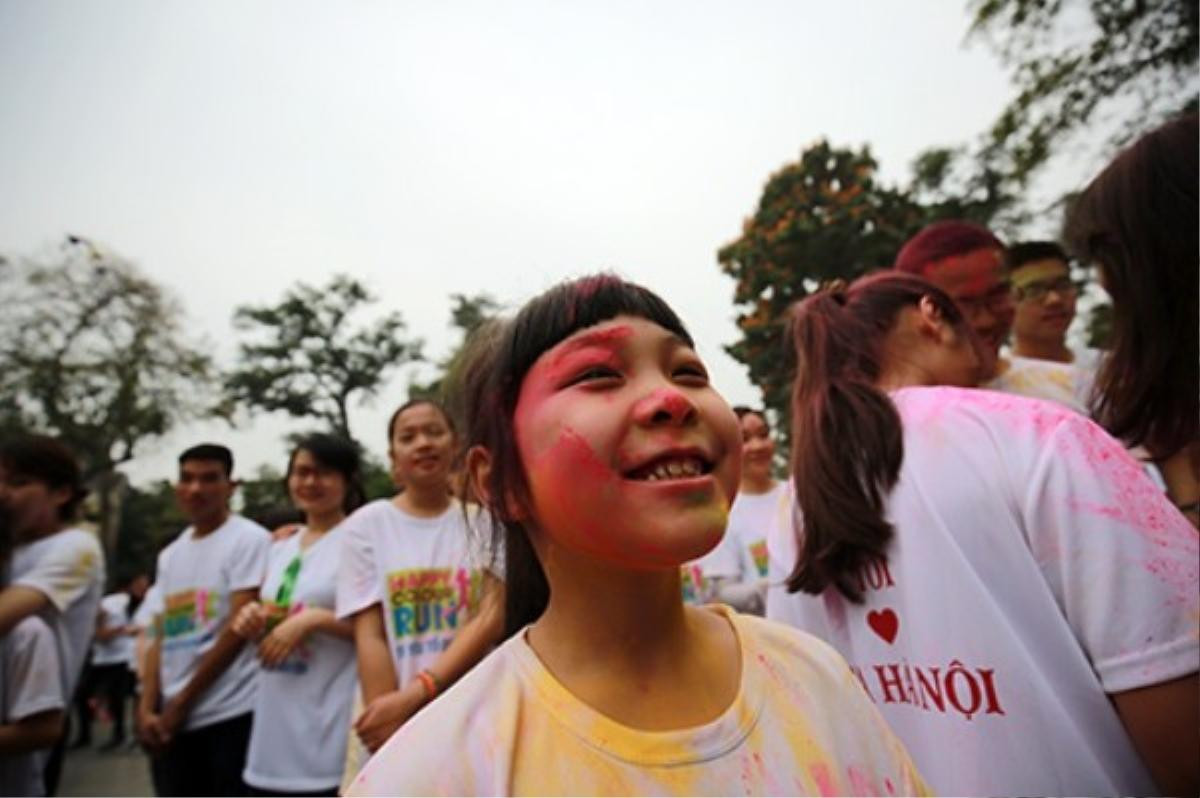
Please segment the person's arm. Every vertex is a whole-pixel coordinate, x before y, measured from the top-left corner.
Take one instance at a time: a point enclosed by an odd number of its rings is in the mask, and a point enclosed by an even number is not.
[[[64,715],[63,710],[51,709],[21,719],[15,722],[0,725],[0,756],[10,756],[53,747],[58,741],[63,729]]]
[[[159,714],[161,696],[160,671],[162,628],[161,615],[156,615],[151,623],[152,635],[139,662],[139,673],[141,680],[141,691],[135,715],[136,726],[139,738],[145,747],[152,752],[158,750],[167,742],[162,733]]]
[[[126,625],[108,626],[109,614],[102,607],[100,611],[97,615],[97,620],[94,638],[97,642],[108,642],[124,635],[128,634],[129,627]]]
[[[1200,674],[1194,674],[1152,686],[1114,694],[1110,697],[1127,732],[1161,793],[1165,795],[1200,795]]]
[[[279,664],[294,650],[296,646],[310,635],[318,632],[345,639],[351,639],[354,635],[354,628],[349,620],[338,620],[332,610],[319,607],[309,607],[285,619],[263,638],[259,645],[258,655],[264,665],[271,666]]]
[[[221,629],[215,642],[202,656],[191,679],[179,693],[167,702],[162,711],[159,722],[168,739],[183,723],[191,709],[199,698],[230,665],[247,642],[232,631],[232,621],[246,604],[256,599],[258,591],[256,587],[234,591],[230,595],[230,606],[229,619]]]
[[[502,637],[504,626],[504,584],[490,575],[485,575],[485,591],[478,613],[460,629],[447,648],[429,669],[440,691],[446,688],[477,664]],[[431,699],[421,681],[417,678],[396,690],[394,672],[391,678],[392,691],[368,697],[365,677],[360,662],[360,678],[363,684],[365,709],[355,724],[355,730],[366,747],[373,753],[406,721]],[[387,654],[386,640],[383,653]],[[378,618],[382,625],[382,613]],[[390,656],[388,666],[391,670]]]
[[[352,617],[357,663],[364,705],[369,705],[374,699],[397,690],[397,681],[387,641],[382,608],[377,603],[360,611]]]
[[[35,614],[48,605],[49,599],[44,593],[34,588],[23,585],[11,585],[0,591],[0,637],[7,635],[21,620]]]

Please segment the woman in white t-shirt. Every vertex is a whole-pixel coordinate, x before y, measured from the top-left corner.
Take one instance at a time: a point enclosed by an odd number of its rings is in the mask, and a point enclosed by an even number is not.
[[[363,708],[355,722],[356,737],[368,751],[375,751],[414,713],[479,661],[499,639],[502,629],[503,586],[487,553],[483,534],[468,522],[468,510],[451,494],[451,472],[458,452],[453,422],[441,406],[427,399],[409,401],[395,411],[387,427],[393,480],[404,489],[393,498],[376,500],[359,509],[345,523],[345,546],[338,584],[337,615],[353,623]],[[365,757],[353,747],[348,753],[346,778],[354,775]]]
[[[467,465],[473,487],[504,532],[509,639],[441,698],[405,724],[372,759],[350,788],[351,794],[400,795],[922,794],[925,789],[908,758],[834,651],[807,635],[720,607],[688,607],[682,602],[680,566],[714,548],[724,531],[729,504],[738,483],[741,442],[734,413],[712,387],[681,321],[656,295],[614,276],[599,276],[561,285],[531,301],[513,321],[474,341],[467,361],[464,405],[470,409]]]
[[[234,621],[234,632],[258,643],[258,656],[261,664],[251,733],[243,779],[255,795],[296,794],[335,795],[341,780],[355,682],[352,626],[334,615],[336,584],[344,532],[340,522],[363,502],[358,448],[351,442],[331,435],[315,434],[301,440],[291,454],[285,482],[293,504],[304,513],[304,523],[294,534],[271,545],[259,600],[245,606]]]
[[[798,370],[793,392],[793,434],[804,443],[792,452],[796,516],[786,512],[770,533],[771,585],[766,613],[824,638],[847,657],[860,681],[938,792],[963,795],[1128,794],[1195,794],[1200,781],[1198,695],[1200,593],[1197,533],[1119,444],[1087,419],[1055,403],[987,391],[932,386],[973,386],[980,359],[970,328],[948,295],[919,279],[892,271],[806,298],[792,316]]]
[[[775,447],[769,424],[763,412],[744,406],[735,406],[733,410],[739,421],[743,441],[741,478],[738,494],[731,507],[727,530],[721,546],[730,551],[737,570],[734,577],[716,580],[715,599],[744,612],[760,615],[764,612],[768,573],[768,563],[766,535],[769,524],[781,503],[789,501],[783,483],[775,480],[773,474]]]

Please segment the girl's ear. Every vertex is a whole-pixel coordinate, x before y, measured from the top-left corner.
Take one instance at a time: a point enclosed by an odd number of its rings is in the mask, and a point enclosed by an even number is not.
[[[948,334],[952,337],[953,333],[942,311],[930,296],[922,296],[918,304],[918,328],[921,335],[944,342]]]
[[[482,505],[486,507],[493,506],[490,484],[493,461],[490,451],[481,445],[474,445],[467,451],[465,459],[465,470],[470,492],[477,497]],[[511,494],[505,497],[504,512],[506,520],[521,521],[525,519],[526,514],[520,504]]]

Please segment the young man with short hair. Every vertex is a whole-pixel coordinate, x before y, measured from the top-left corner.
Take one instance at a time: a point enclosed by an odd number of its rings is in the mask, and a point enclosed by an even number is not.
[[[1007,367],[1000,355],[1000,349],[1007,340],[1013,322],[1014,308],[1009,278],[1004,259],[1004,245],[990,230],[977,224],[961,220],[945,220],[928,225],[907,241],[897,254],[894,269],[923,277],[946,292],[958,305],[967,321],[986,348],[992,359],[983,365],[979,383],[984,387]]]
[[[0,593],[0,638],[6,635],[26,619],[37,614],[53,632],[58,654],[59,682],[63,696],[70,698],[78,683],[91,641],[105,577],[103,552],[95,535],[72,525],[80,504],[87,493],[78,463],[71,451],[55,439],[38,435],[25,435],[0,443],[0,499],[15,545],[10,567],[10,582]],[[45,769],[46,792],[54,793],[61,764],[62,740],[57,743]]]
[[[237,483],[232,479],[233,458],[226,446],[202,444],[186,450],[180,457],[176,499],[192,524],[159,555],[156,584],[162,595],[163,610],[156,620],[156,634],[148,652],[145,679],[138,709],[138,726],[143,743],[160,758],[163,786],[167,795],[244,795],[247,789],[241,778],[250,732],[257,668],[252,652],[229,627],[243,605],[256,598],[263,574],[270,536],[261,526],[230,512],[229,501]]]
[[[1016,306],[1011,351],[1006,355],[1011,367],[996,380],[995,389],[1053,400],[1085,414],[1099,356],[1095,350],[1070,348],[1066,340],[1067,331],[1074,318],[1077,287],[1071,278],[1067,254],[1057,243],[1046,241],[1018,243],[1009,249],[1007,256]]]

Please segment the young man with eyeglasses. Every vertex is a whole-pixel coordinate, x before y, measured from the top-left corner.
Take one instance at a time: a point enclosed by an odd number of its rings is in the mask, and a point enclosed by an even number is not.
[[[1075,353],[1065,347],[1065,334],[1074,316],[1075,288],[1062,250],[1052,243],[1020,244],[1006,251],[1001,241],[985,227],[962,220],[945,220],[926,226],[905,244],[897,255],[895,269],[919,275],[945,290],[956,302],[994,360],[982,366],[979,387],[1055,401],[1086,414],[1096,354],[1087,350]],[[1011,351],[1004,347],[1012,329],[1017,328],[1017,343]]]
[[[1057,243],[1046,241],[1017,243],[1008,249],[1007,259],[1015,304],[1012,349],[1004,354],[1010,367],[997,379],[996,389],[1054,400],[1085,414],[1098,359],[1098,352],[1083,347],[1073,348],[1067,342],[1067,332],[1074,318],[1078,286],[1071,278],[1067,254]]]

